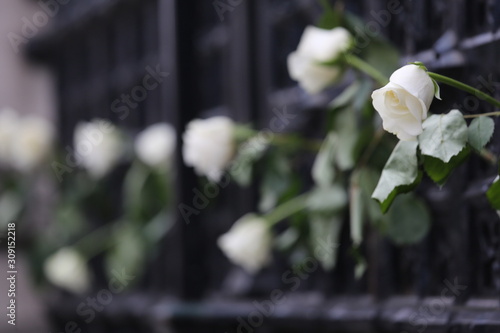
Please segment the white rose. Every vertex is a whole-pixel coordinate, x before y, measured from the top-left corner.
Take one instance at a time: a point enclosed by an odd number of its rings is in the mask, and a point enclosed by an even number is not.
[[[223,116],[218,116],[203,120],[198,119],[190,122],[183,136],[183,157],[186,165],[194,167],[196,172],[201,175],[205,175],[211,180],[216,182],[220,180],[223,172],[233,157],[235,152],[234,131],[234,124],[232,120]]]
[[[321,64],[327,62],[334,61],[339,58],[343,52],[347,51],[352,44],[352,36],[346,29],[339,27],[329,30],[322,29],[312,26],[308,26],[305,30],[302,36],[297,50],[288,56],[288,67],[291,78],[298,81],[300,86],[310,94],[316,94],[338,79],[342,73],[342,69],[337,66],[329,66]]]
[[[142,162],[151,167],[159,167],[163,166],[167,167],[170,163],[175,150],[176,140],[176,133],[174,128],[170,125],[166,123],[157,123],[147,128],[138,135],[135,142],[135,152],[137,156]]]
[[[53,125],[44,119],[32,116],[28,116],[19,119],[11,148],[11,163],[13,168],[22,172],[29,172],[38,165],[50,154],[54,140],[55,132]]]
[[[388,84],[372,93],[373,105],[380,115],[383,121],[383,126],[385,130],[396,135],[401,140],[408,141],[415,140],[418,135],[422,133],[422,123],[427,117],[428,111],[435,93],[434,83],[425,70],[414,64],[404,66],[393,73]]]
[[[15,133],[18,126],[19,120],[18,114],[12,109],[7,108],[0,111],[0,164],[5,167],[10,166],[11,162],[12,143],[15,139]]]
[[[258,217],[252,214],[248,214],[239,219],[228,232],[219,237],[218,241],[218,245],[228,258],[235,264],[241,266],[250,273],[254,273],[270,262],[271,256],[272,236],[269,227],[264,219]]]
[[[44,265],[44,272],[48,280],[54,285],[76,293],[84,293],[90,287],[90,275],[85,261],[79,253],[70,248],[62,248],[45,260]]]
[[[124,151],[124,145],[118,129],[108,121],[99,119],[95,119],[90,122],[81,122],[76,126],[74,134],[74,144],[75,150],[80,159],[80,163],[89,173],[93,178],[97,179],[102,177],[108,173],[119,161]]]

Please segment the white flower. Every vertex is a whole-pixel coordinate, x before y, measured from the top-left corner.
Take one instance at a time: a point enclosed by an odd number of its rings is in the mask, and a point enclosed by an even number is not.
[[[0,164],[6,167],[12,168],[20,172],[30,172],[44,160],[51,152],[55,134],[55,130],[52,124],[46,120],[35,116],[27,116],[23,117],[19,116],[17,112],[11,109],[3,109],[0,113]]]
[[[170,125],[166,123],[157,123],[147,128],[138,135],[135,142],[135,152],[137,156],[142,162],[151,167],[159,167],[163,166],[167,167],[170,163],[175,150],[176,140],[176,136],[175,129]]]
[[[44,265],[44,272],[48,280],[54,285],[76,293],[83,293],[90,287],[90,275],[85,261],[79,253],[70,248],[62,248],[45,260]]]
[[[32,116],[29,116],[19,119],[18,125],[14,134],[14,140],[12,141],[11,154],[11,163],[13,168],[22,172],[29,172],[43,161],[48,156],[52,149],[53,141],[54,143],[55,131],[53,125],[44,119]]]
[[[201,175],[205,175],[211,180],[216,182],[220,180],[223,172],[233,157],[235,152],[234,131],[234,124],[232,120],[223,116],[218,116],[203,120],[198,119],[190,122],[183,136],[183,157],[186,165],[194,167],[196,172]]]
[[[427,117],[428,111],[435,93],[434,83],[425,70],[414,64],[404,66],[393,73],[388,84],[372,93],[373,105],[380,115],[383,121],[383,126],[385,130],[394,134],[401,140],[408,141],[415,140],[418,135],[422,133],[422,123]]]
[[[82,122],[76,125],[74,136],[74,146],[80,162],[93,178],[97,179],[102,177],[108,173],[119,161],[124,151],[124,147],[121,136],[118,129],[108,121],[99,119],[95,119],[90,122]]]
[[[288,67],[291,78],[298,81],[300,86],[310,94],[316,94],[338,79],[342,73],[342,69],[338,66],[324,65],[322,63],[334,61],[338,59],[343,52],[347,51],[352,44],[352,36],[346,29],[339,27],[329,30],[322,29],[312,26],[308,26],[305,30],[302,36],[297,50],[288,56]]]
[[[228,232],[219,237],[218,241],[218,245],[225,254],[233,263],[241,266],[250,273],[254,273],[270,262],[271,258],[272,235],[268,226],[265,220],[253,214],[247,214],[237,221]]]

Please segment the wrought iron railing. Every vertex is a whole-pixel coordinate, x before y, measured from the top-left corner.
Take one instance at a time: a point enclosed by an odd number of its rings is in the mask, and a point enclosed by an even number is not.
[[[422,244],[403,248],[394,246],[375,231],[370,232],[363,247],[369,266],[364,278],[357,282],[353,273],[354,261],[349,255],[349,230],[343,230],[337,268],[330,273],[315,269],[268,316],[254,304],[268,301],[273,290],[290,291],[290,286],[282,277],[289,268],[277,253],[275,265],[250,278],[231,266],[216,247],[216,239],[240,216],[254,208],[256,189],[241,190],[231,184],[209,207],[186,223],[181,216],[162,244],[162,252],[144,283],[131,294],[119,296],[88,326],[88,332],[163,332],[170,328],[177,332],[236,332],[240,326],[249,332],[500,332],[500,226],[497,215],[487,208],[484,196],[485,184],[490,182],[496,170],[475,158],[456,172],[442,191],[427,181],[418,191],[432,208],[433,228]],[[320,110],[325,107],[330,91],[313,99],[298,90],[288,76],[285,57],[296,47],[303,29],[320,15],[321,9],[316,1],[254,0],[231,1],[232,10],[220,15],[209,0],[74,1],[64,6],[52,31],[31,44],[30,54],[49,63],[58,77],[60,132],[65,143],[69,142],[76,120],[97,116],[111,119],[135,130],[155,121],[166,120],[175,125],[180,135],[187,122],[196,117],[214,113],[227,113],[236,120],[266,126],[274,109],[286,107],[297,115],[303,110],[291,126],[306,132],[314,131],[321,122]],[[401,1],[402,11],[380,26],[380,31],[395,43],[408,59],[425,61],[432,70],[450,74],[478,86],[485,80],[493,82],[498,79],[499,36],[495,35],[500,16],[500,1],[465,0]],[[123,120],[111,104],[141,80],[149,66],[169,72],[169,77]],[[81,321],[75,310],[81,300],[62,297],[51,303],[51,315],[60,330],[70,321]],[[197,182],[192,170],[184,167],[178,154],[176,190],[179,202],[191,202]],[[345,6],[368,21],[376,20],[371,12],[384,10],[390,1],[345,1]],[[500,133],[496,133],[489,148],[500,155]],[[443,87],[442,94],[470,103],[465,97]],[[455,107],[442,102],[435,104],[434,112]],[[495,97],[500,97],[499,86],[493,83]],[[479,110],[489,110],[482,102]]]

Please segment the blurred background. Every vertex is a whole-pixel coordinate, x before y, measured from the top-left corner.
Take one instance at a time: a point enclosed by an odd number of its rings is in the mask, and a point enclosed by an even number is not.
[[[211,204],[196,206],[196,189],[204,185],[182,162],[182,132],[191,119],[220,115],[264,129],[284,109],[295,117],[286,131],[300,131],[314,137],[325,120],[323,111],[340,90],[335,87],[313,97],[303,92],[289,76],[286,63],[288,54],[296,49],[305,26],[316,23],[323,9],[317,0],[2,0],[0,17],[0,107],[15,110],[20,118],[36,115],[54,126],[54,140],[60,149],[28,177],[17,172],[2,172],[2,193],[24,189],[22,214],[13,213],[12,195],[0,199],[2,234],[0,265],[7,276],[6,224],[16,217],[17,313],[15,328],[2,316],[0,332],[377,332],[500,332],[500,229],[496,215],[482,198],[485,186],[497,171],[475,158],[455,172],[443,190],[424,182],[417,192],[431,207],[433,224],[429,235],[417,245],[398,247],[375,231],[368,232],[363,247],[368,269],[361,279],[354,278],[355,259],[349,252],[349,226],[342,228],[337,267],[328,273],[317,267],[308,272],[291,267],[283,254],[276,253],[274,263],[253,276],[230,264],[215,243],[240,216],[256,208],[259,178],[246,190],[229,183]],[[484,0],[352,0],[330,2],[366,21],[357,38],[381,36],[393,43],[401,54],[401,65],[412,59],[424,62],[431,69],[477,86],[489,82],[497,98],[500,1]],[[91,124],[104,129],[110,124],[94,122],[94,118],[107,120],[119,129],[121,139],[134,137],[153,124],[167,123],[175,130],[176,140],[165,172],[151,171],[130,157],[134,148],[130,142],[119,148],[110,140],[107,152],[97,156],[96,177],[80,174],[71,149],[78,124]],[[5,310],[9,304],[7,279],[0,280],[0,307]],[[108,155],[119,149],[124,157],[108,172]],[[443,88],[442,93],[468,104],[466,95]],[[489,150],[500,154],[500,134],[496,132]],[[179,210],[180,203],[196,208],[188,217]],[[455,105],[443,101],[435,104],[437,110],[448,110]],[[105,139],[88,128],[88,141]],[[285,302],[268,302],[280,293],[286,293]],[[310,155],[303,160],[304,171],[311,163]],[[69,273],[60,273],[61,267],[68,267]],[[482,105],[473,110],[490,111]],[[388,11],[399,7],[396,15]]]

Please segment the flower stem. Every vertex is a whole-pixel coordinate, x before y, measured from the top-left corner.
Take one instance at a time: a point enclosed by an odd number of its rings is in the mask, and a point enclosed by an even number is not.
[[[469,115],[464,115],[464,118],[475,118],[483,116],[500,116],[500,111],[494,111],[496,112],[491,112],[479,114]]]
[[[235,136],[236,140],[241,141],[245,141],[252,138],[262,134],[262,141],[264,142],[270,139],[269,144],[277,146],[285,147],[300,148],[311,151],[316,152],[320,149],[322,142],[317,140],[309,139],[305,139],[301,137],[294,135],[285,134],[270,132],[259,131],[249,128],[245,126],[238,126],[235,132]]]
[[[484,148],[482,150],[478,152],[479,156],[488,162],[493,165],[496,165],[498,161],[497,157],[491,152],[488,150]]]
[[[381,127],[375,132],[374,136],[369,145],[365,150],[359,161],[357,168],[364,167],[368,162],[381,141],[386,133],[388,133]]]
[[[435,80],[435,81],[440,82],[472,94],[477,97],[484,100],[493,105],[500,108],[500,102],[491,96],[473,87],[448,77],[432,72],[428,72],[429,76]],[[481,115],[476,115],[479,116]]]
[[[113,224],[106,224],[101,226],[77,241],[72,245],[75,248],[82,251],[88,259],[92,258],[110,248],[115,244],[113,240],[109,236],[111,233],[113,228]]]
[[[300,147],[306,150],[309,150],[315,152],[319,151],[321,147],[322,143],[321,141],[307,139],[299,138],[301,137],[279,134],[275,134],[271,140],[271,144],[278,146],[283,146]]]
[[[377,69],[357,56],[350,54],[345,54],[345,57],[348,63],[353,67],[370,76],[382,86],[386,85],[389,81],[389,79]]]
[[[279,222],[288,217],[306,208],[308,197],[309,199],[309,193],[305,193],[298,196],[284,203],[277,207],[271,212],[265,215],[264,218],[269,222],[270,226],[274,225]]]

